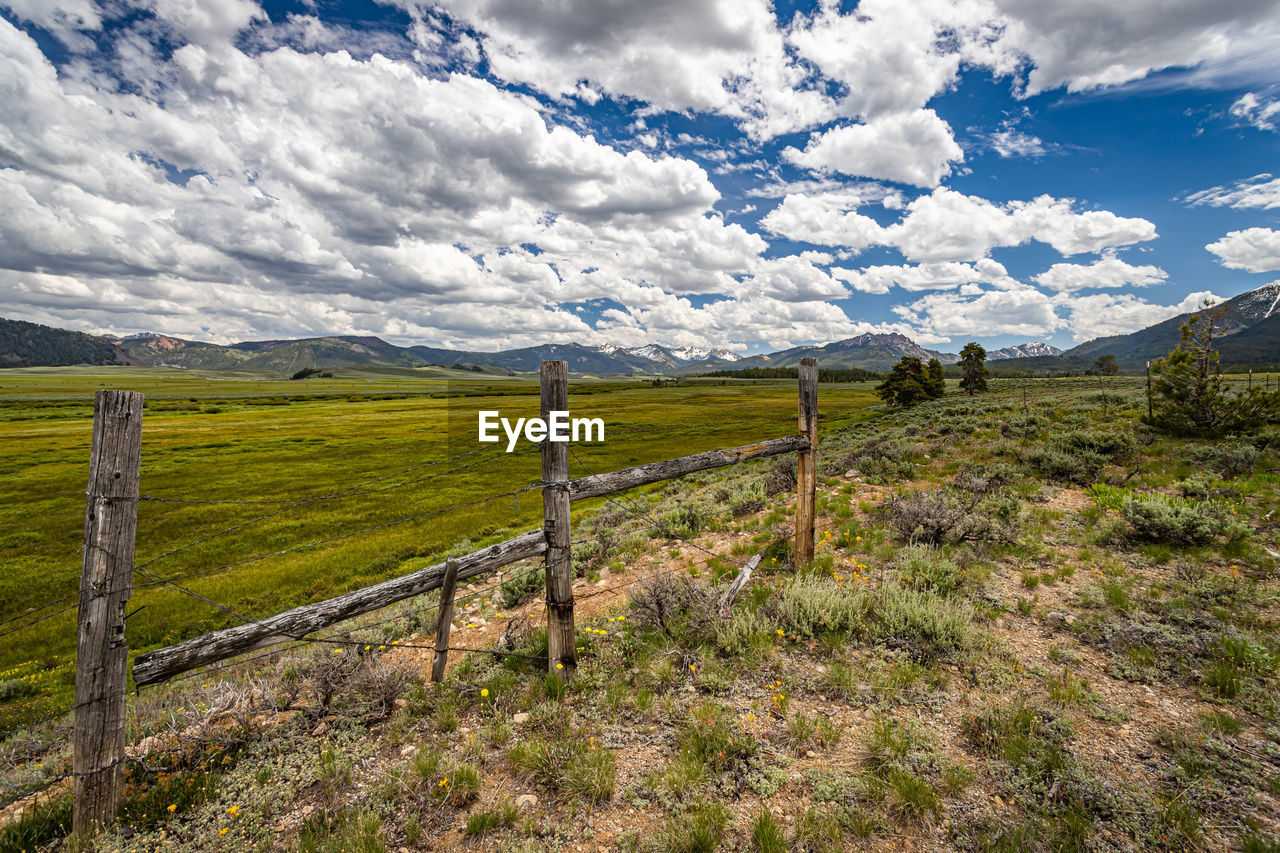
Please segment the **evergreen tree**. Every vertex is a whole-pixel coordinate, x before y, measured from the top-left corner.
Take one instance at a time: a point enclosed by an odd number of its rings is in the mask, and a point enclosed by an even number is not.
[[[1153,410],[1148,422],[1154,427],[1173,434],[1213,437],[1228,433],[1250,431],[1280,419],[1280,392],[1254,388],[1232,394],[1227,391],[1216,368],[1219,356],[1212,346],[1226,314],[1226,305],[1214,306],[1206,300],[1200,313],[1194,314],[1180,327],[1181,341],[1167,356],[1153,362]]]
[[[987,390],[987,380],[989,373],[985,366],[986,352],[982,346],[975,342],[970,342],[961,349],[959,363],[963,374],[959,384],[971,396],[978,392]]]
[[[941,362],[936,358],[931,358],[926,366],[924,386],[930,398],[939,398],[944,396],[946,391],[945,378]]]
[[[912,356],[904,356],[892,369],[888,376],[876,389],[876,393],[888,404],[905,408],[930,397],[926,384],[926,374],[920,358]]]

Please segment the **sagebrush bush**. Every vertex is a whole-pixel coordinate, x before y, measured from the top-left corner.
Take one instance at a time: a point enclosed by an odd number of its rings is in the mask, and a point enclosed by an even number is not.
[[[688,575],[677,574],[656,574],[638,583],[632,595],[630,603],[632,618],[637,625],[656,628],[672,639],[684,637],[703,637],[711,631],[717,597],[715,591],[697,582]]]
[[[500,589],[503,605],[508,608],[513,608],[532,598],[546,588],[545,569],[534,569],[520,568],[501,584]]]
[[[895,562],[901,584],[905,587],[933,591],[943,595],[949,595],[958,587],[963,576],[960,567],[953,561],[936,549],[920,546],[909,546],[898,552]]]
[[[797,483],[796,475],[798,462],[794,454],[787,454],[776,458],[767,471],[764,478],[764,489],[766,498],[782,493],[795,491]]]
[[[903,495],[894,496],[881,508],[889,525],[904,541],[935,546],[970,541],[1010,541],[1016,533],[1021,505],[1012,495],[994,494],[984,497],[984,492],[972,492],[952,486],[928,492],[913,490]]]
[[[933,593],[902,587],[895,583],[885,583],[868,596],[867,602],[874,622],[874,634],[880,639],[897,641],[908,648],[913,657],[922,660],[936,659],[962,650],[971,645],[973,609],[968,601],[943,597]]]
[[[1198,466],[1207,467],[1218,473],[1225,479],[1240,477],[1251,475],[1261,460],[1263,453],[1258,447],[1243,443],[1223,443],[1218,445],[1194,447],[1189,450],[1188,457],[1189,461]]]
[[[1135,495],[1125,498],[1121,508],[1122,515],[1129,524],[1134,538],[1149,542],[1183,546],[1207,544],[1214,541],[1219,531],[1228,528],[1205,504],[1158,494],[1154,495]]]
[[[865,593],[848,591],[830,576],[803,572],[782,587],[766,605],[767,616],[785,632],[806,637],[814,637],[831,632],[855,635],[863,629],[865,612],[867,606]]]

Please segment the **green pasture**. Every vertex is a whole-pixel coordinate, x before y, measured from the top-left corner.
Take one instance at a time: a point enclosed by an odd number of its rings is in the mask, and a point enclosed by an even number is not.
[[[449,549],[463,550],[539,526],[541,498],[536,490],[435,514],[440,509],[529,486],[540,478],[539,455],[476,442],[477,411],[492,408],[513,419],[538,414],[537,381],[443,370],[337,371],[334,378],[292,381],[245,374],[122,368],[61,368],[0,371],[0,633],[68,606],[64,613],[0,638],[0,682],[19,679],[32,687],[0,722],[69,704],[75,646],[75,597],[47,610],[41,606],[77,592],[94,390],[125,387],[146,394],[141,489],[138,534],[127,640],[135,653],[239,623],[238,618],[155,581],[206,572],[174,582],[252,619],[379,581],[438,559]],[[573,378],[569,387],[572,414],[606,420],[606,442],[574,447],[573,475],[599,472],[795,432],[795,382],[695,380],[660,388],[646,382]],[[866,417],[875,394],[865,385],[821,386],[820,411],[825,429]],[[253,501],[302,501],[335,495],[299,505]]]

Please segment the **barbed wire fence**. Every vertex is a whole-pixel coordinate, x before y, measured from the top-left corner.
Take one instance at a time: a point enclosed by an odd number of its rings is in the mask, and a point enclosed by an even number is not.
[[[470,472],[487,471],[499,457],[499,445],[474,449],[378,475],[315,494],[266,498],[225,498],[149,493],[137,493],[133,503],[268,508],[266,512],[202,534],[140,561],[118,551],[88,538],[83,546],[114,566],[113,574],[128,581],[100,583],[90,591],[96,598],[149,588],[166,589],[207,606],[245,626],[259,625],[271,617],[255,618],[182,582],[244,567],[253,564],[474,507],[561,485],[538,479],[514,488],[391,519],[188,572],[161,573],[156,564],[170,561],[199,547],[294,511],[327,502],[383,496]],[[277,648],[247,656],[238,655],[168,678],[171,683],[252,665],[308,645],[371,646],[430,649],[435,647],[391,639],[392,632],[368,633],[408,617],[401,612],[388,618],[319,637],[310,632],[281,636]],[[718,560],[725,564],[744,565],[737,557],[718,553],[671,528],[633,498],[605,496],[605,504],[619,509],[641,529],[655,530],[705,555],[700,564]],[[30,630],[83,606],[86,590],[54,598],[0,621],[0,641]],[[69,779],[97,778],[129,759],[124,757],[83,770],[67,770],[28,788],[0,782],[7,791],[0,799],[0,807],[37,795]],[[7,737],[17,732],[30,733],[103,701],[93,696],[7,729]],[[455,599],[456,604],[500,592],[506,584],[548,571],[539,565],[513,573],[499,571],[496,582],[469,591]],[[795,423],[772,417],[731,421],[717,421],[715,428],[724,431]],[[502,649],[481,649],[449,645],[450,651],[548,659]],[[611,436],[643,435],[671,431],[670,426],[611,429]],[[578,601],[615,593],[643,579],[639,578],[604,589],[585,592]],[[85,493],[88,502],[128,500],[127,496],[97,493],[92,487]],[[602,478],[569,449],[588,482]],[[589,537],[570,541],[569,548],[595,540]],[[142,608],[137,608],[119,618],[122,624]],[[541,449],[535,444],[525,451]]]

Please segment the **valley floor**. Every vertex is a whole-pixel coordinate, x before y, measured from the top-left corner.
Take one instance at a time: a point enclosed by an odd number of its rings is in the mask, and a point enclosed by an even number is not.
[[[791,571],[794,459],[713,472],[607,502],[574,528],[580,669],[567,687],[546,672],[540,566],[518,565],[460,591],[453,643],[510,654],[456,653],[444,684],[429,684],[432,601],[419,601],[344,634],[345,644],[317,644],[143,694],[130,706],[131,764],[123,830],[100,835],[95,850],[356,851],[445,850],[694,851],[1280,849],[1279,596],[1280,430],[1212,443],[1155,436],[1138,420],[1146,405],[1140,382],[1122,379],[996,383],[989,395],[941,399],[821,434],[817,555],[811,567]],[[54,787],[40,800],[15,802],[1,817],[0,850],[85,849],[83,841],[60,841],[66,789]],[[29,788],[65,760],[65,728],[50,727],[0,743],[0,782]],[[726,616],[715,605],[742,562],[759,553],[763,563]]]

